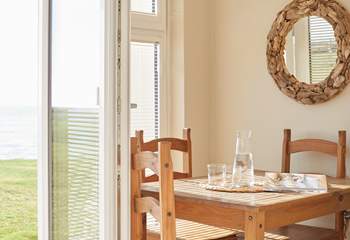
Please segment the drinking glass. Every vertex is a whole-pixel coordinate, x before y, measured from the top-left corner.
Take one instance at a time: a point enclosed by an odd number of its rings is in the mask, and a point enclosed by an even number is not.
[[[255,181],[254,176],[253,154],[252,151],[252,130],[242,130],[237,132],[236,143],[236,147],[235,154],[232,171],[232,182],[234,187],[239,187],[254,186]]]
[[[221,186],[225,185],[226,179],[226,166],[227,165],[218,163],[216,164],[208,164],[208,184],[210,185],[217,186]]]
[[[226,164],[226,181],[225,183],[227,187],[231,187],[232,185],[232,175],[233,165],[231,164]]]

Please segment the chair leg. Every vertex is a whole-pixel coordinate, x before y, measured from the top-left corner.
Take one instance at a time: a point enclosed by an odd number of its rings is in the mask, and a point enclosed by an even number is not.
[[[340,240],[344,240],[345,235],[345,231],[344,227],[345,229],[344,220],[344,214],[345,212],[343,211],[336,214],[336,231],[338,235],[338,239]]]

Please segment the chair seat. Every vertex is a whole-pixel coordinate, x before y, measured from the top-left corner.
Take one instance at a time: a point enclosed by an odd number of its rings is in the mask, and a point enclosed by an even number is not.
[[[278,230],[274,231],[273,232],[277,234],[280,234],[288,236],[290,240],[337,240],[339,239],[337,233],[332,229],[328,229],[322,228],[303,225],[297,224],[293,224],[295,225],[291,225],[280,228]]]
[[[180,219],[176,219],[176,234],[177,240],[214,240],[218,239],[222,240],[226,239],[228,240],[230,239],[235,240],[235,234],[240,232],[238,231],[220,228],[215,227],[190,221]],[[148,237],[151,239],[159,239],[160,229],[160,225],[158,221],[151,215],[147,213],[147,227]]]
[[[242,234],[242,231],[239,230],[219,228],[207,225],[185,220],[180,219],[176,219],[176,232],[177,240],[233,240],[242,239],[238,236]],[[147,225],[148,239],[152,240],[159,239],[160,225],[158,221],[151,215],[147,213]],[[265,233],[265,240],[288,240],[289,238],[281,235],[269,233]]]
[[[273,233],[265,233],[264,239],[267,240],[289,240],[290,238],[286,236],[281,235]],[[242,233],[237,234],[235,239],[238,240],[242,240],[246,239],[244,237],[244,232],[240,232]]]

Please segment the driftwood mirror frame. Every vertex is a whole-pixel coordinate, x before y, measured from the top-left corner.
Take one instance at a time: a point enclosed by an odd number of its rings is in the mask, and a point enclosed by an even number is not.
[[[300,103],[308,105],[322,103],[329,100],[334,97],[342,91],[350,81],[350,14],[344,7],[334,0],[294,0],[279,12],[268,35],[267,56],[267,62],[268,70],[280,90],[286,95]],[[308,16],[318,16],[327,20],[333,27],[337,44],[337,61],[335,67],[327,78],[322,82],[315,84],[309,84],[299,81],[294,75],[289,73],[288,69],[285,62],[284,55],[287,34],[292,30],[294,24],[300,19]]]

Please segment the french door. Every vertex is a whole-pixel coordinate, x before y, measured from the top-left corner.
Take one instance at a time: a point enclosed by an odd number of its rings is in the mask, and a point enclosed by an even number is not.
[[[117,66],[118,46],[117,42],[118,14],[117,2],[112,0],[40,0],[40,13],[41,26],[40,39],[41,105],[40,137],[39,186],[39,240],[103,240],[116,239],[117,233],[117,170],[118,164],[116,152],[120,133],[117,127],[118,99],[117,82],[119,77]]]

